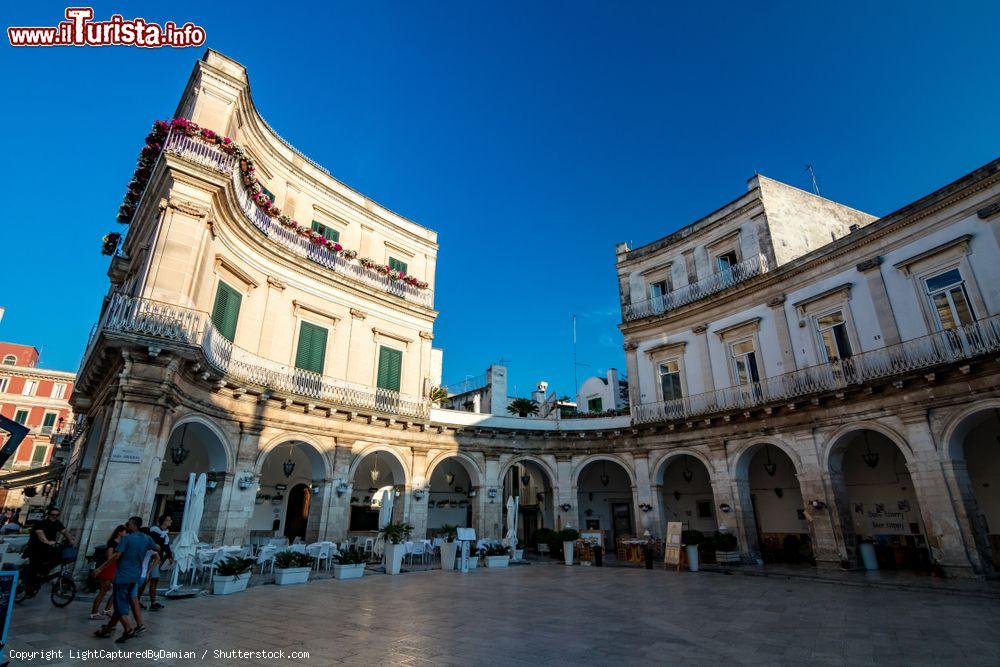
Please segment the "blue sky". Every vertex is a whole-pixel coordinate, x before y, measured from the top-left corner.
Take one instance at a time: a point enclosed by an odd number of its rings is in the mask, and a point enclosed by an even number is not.
[[[1000,153],[999,92],[995,41],[1000,5],[994,2],[906,3],[504,3],[316,3],[244,3],[94,3],[98,19],[117,12],[154,21],[192,21],[207,29],[208,44],[247,65],[257,107],[277,131],[347,184],[438,232],[441,246],[438,267],[436,345],[445,348],[445,382],[480,374],[492,360],[507,359],[513,386],[523,395],[541,378],[561,393],[573,393],[572,314],[578,314],[580,377],[623,363],[614,264],[615,243],[653,241],[737,197],[754,171],[807,189],[806,164],[814,164],[824,196],[882,215],[993,159]],[[145,133],[153,119],[170,117],[201,48],[142,50],[130,47],[14,50],[5,44],[0,50],[5,93],[0,119],[5,132],[0,177],[6,188],[0,246],[4,253],[0,339],[42,346],[45,366],[75,370],[107,285],[99,238],[110,229]],[[55,25],[66,5],[35,2],[5,6],[4,25]]]

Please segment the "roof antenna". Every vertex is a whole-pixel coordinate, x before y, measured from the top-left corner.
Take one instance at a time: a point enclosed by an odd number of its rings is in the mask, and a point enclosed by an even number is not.
[[[817,196],[821,196],[817,178],[814,171],[812,164],[806,166],[805,168],[811,177],[814,192]]]

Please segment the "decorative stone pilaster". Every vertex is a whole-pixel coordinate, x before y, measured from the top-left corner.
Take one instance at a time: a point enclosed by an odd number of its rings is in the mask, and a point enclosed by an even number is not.
[[[893,345],[900,342],[900,336],[883,276],[880,268],[881,262],[881,257],[875,256],[858,263],[856,269],[865,276],[867,288],[871,298],[881,333],[884,345]]]
[[[633,409],[642,403],[641,393],[640,393],[637,354],[637,344],[632,341],[626,341],[623,345],[626,358],[626,367],[629,379],[628,388],[630,405]]]
[[[949,459],[941,462],[941,468],[953,502],[954,510],[964,537],[964,541],[974,568],[979,574],[987,574],[993,572],[993,549],[988,537],[988,527],[985,523],[985,519],[980,512],[967,466],[966,461]]]
[[[427,534],[428,512],[428,494],[425,487],[430,483],[426,478],[426,451],[413,451],[411,469],[409,477],[410,481],[406,488],[406,494],[409,500],[409,512],[407,522],[414,527],[412,534],[415,539],[424,539]]]
[[[569,526],[579,530],[581,526],[579,514],[577,489],[573,477],[573,463],[570,457],[556,457],[556,468],[558,477],[556,481],[554,505],[556,520],[556,529],[562,529]],[[563,510],[562,505],[569,505],[569,510]]]
[[[703,384],[702,392],[711,392],[715,390],[715,386],[710,353],[709,343],[707,335],[708,327],[706,323],[693,328],[693,332],[696,336],[696,354],[700,362],[700,373]]]
[[[639,534],[643,534],[647,529],[654,537],[660,537],[660,511],[650,482],[649,465],[648,457],[644,453],[640,455],[635,455],[633,459],[633,470],[636,482],[632,490],[632,494],[634,506],[633,512],[636,518],[636,529]],[[642,507],[652,508],[644,511]]]
[[[339,542],[346,539],[349,527],[350,515],[350,504],[353,491],[353,481],[350,475],[350,469],[353,441],[338,438],[333,455],[333,478],[329,486],[327,497],[327,503],[326,524],[324,532],[328,539]],[[345,488],[343,493],[338,492],[338,487]]]
[[[844,544],[844,530],[841,509],[846,509],[844,503],[835,502],[832,491],[836,480],[825,476],[816,468],[807,468],[797,472],[797,477],[804,506],[804,512],[809,529],[813,555],[817,562],[817,566],[825,568],[840,568],[844,561],[849,560]],[[816,509],[812,505],[812,501],[818,501],[824,505]]]
[[[224,483],[220,479],[220,484],[216,491],[224,491],[225,496],[220,498],[222,516],[219,522],[222,526],[220,537],[223,544],[244,544],[249,532],[248,528],[254,509],[254,503],[258,485],[255,475],[255,465],[260,446],[261,428],[242,425],[237,449],[235,469],[227,474]],[[239,489],[239,481],[244,478],[253,480],[248,489]]]
[[[792,344],[785,305],[786,298],[783,293],[770,299],[767,304],[771,308],[775,321],[775,325],[780,352],[781,373],[787,373],[795,371],[797,367]]]

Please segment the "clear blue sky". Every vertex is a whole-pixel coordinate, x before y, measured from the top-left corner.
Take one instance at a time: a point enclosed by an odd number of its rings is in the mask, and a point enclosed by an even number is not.
[[[207,29],[208,44],[247,65],[258,109],[279,132],[343,181],[390,208],[439,231],[436,345],[445,348],[445,382],[480,374],[491,361],[508,358],[512,384],[523,395],[541,378],[562,394],[573,392],[571,316],[578,313],[581,377],[610,366],[624,367],[613,255],[617,241],[651,242],[740,195],[753,171],[808,188],[804,164],[814,164],[824,196],[883,215],[1000,155],[999,95],[996,42],[1000,5],[994,2],[906,3],[535,3],[531,2],[317,3],[314,9],[291,3],[95,3],[98,19],[116,12],[153,20],[193,21]],[[11,49],[5,40],[0,52],[5,102],[0,109],[4,137],[0,179],[6,189],[0,239],[4,254],[0,339],[42,345],[45,366],[75,370],[107,284],[99,238],[110,229],[145,133],[153,120],[170,116],[201,49]],[[55,25],[66,5],[34,2],[6,4],[3,25]]]

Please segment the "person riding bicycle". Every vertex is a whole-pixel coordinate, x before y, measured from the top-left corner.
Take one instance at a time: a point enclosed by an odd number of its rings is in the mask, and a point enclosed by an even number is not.
[[[64,525],[59,519],[60,511],[57,507],[50,507],[47,512],[45,518],[36,522],[32,529],[25,553],[28,559],[28,563],[24,570],[26,587],[30,595],[34,594],[38,589],[52,569],[61,562],[61,549],[57,541],[59,534],[65,538],[69,546],[75,546],[75,541]]]

